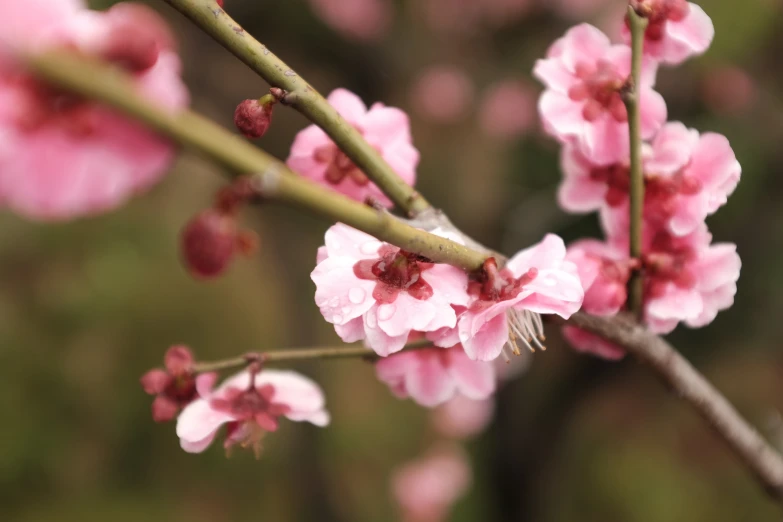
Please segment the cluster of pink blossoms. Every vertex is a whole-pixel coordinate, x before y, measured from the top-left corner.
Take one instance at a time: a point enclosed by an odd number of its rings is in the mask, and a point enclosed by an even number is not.
[[[537,62],[534,73],[547,87],[538,104],[545,129],[562,143],[561,167],[564,175],[558,198],[562,207],[572,212],[600,211],[606,241],[582,240],[570,245],[567,258],[576,264],[585,290],[584,310],[595,315],[614,315],[626,306],[628,280],[633,270],[641,270],[644,278],[644,320],[657,333],[669,333],[681,321],[692,327],[704,326],[713,320],[719,311],[732,306],[741,263],[733,244],[713,244],[704,219],[725,204],[740,179],[741,168],[726,138],[713,133],[702,134],[678,122],[666,122],[666,108],[662,97],[653,90],[658,63],[674,65],[707,50],[715,33],[711,21],[699,6],[682,0],[638,0],[634,7],[649,20],[645,35],[642,79],[638,89],[643,139],[642,160],[645,188],[642,256],[636,260],[629,257],[629,146],[627,112],[621,95],[629,76],[631,51],[627,44],[612,45],[598,29],[585,24],[572,28],[550,48],[547,58]],[[576,348],[608,358],[623,357],[623,350],[575,327],[567,327],[564,334]],[[630,34],[626,27],[624,38],[629,43]]]
[[[162,106],[177,110],[187,104],[188,93],[180,78],[180,63],[173,36],[160,16],[142,4],[120,3],[105,12],[89,11],[81,0],[0,0],[3,15],[0,19],[0,176],[0,204],[34,219],[65,219],[112,209],[159,180],[174,157],[174,147],[138,123],[100,105],[41,83],[25,71],[16,58],[19,53],[42,52],[53,49],[66,50],[107,61],[133,75],[138,90]]]

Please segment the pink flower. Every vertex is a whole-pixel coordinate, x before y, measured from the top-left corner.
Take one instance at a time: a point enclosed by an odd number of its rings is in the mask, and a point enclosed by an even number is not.
[[[580,280],[585,292],[582,308],[585,312],[600,316],[613,316],[621,310],[627,299],[627,285],[631,270],[635,264],[628,258],[628,248],[620,248],[615,245],[590,239],[586,239],[575,242],[568,249],[566,259],[574,264],[577,268]]]
[[[470,399],[463,395],[456,395],[455,397],[441,405],[433,411],[432,420],[433,425],[439,434],[455,439],[465,439],[473,437],[482,432],[492,420],[494,409],[494,403],[491,399],[477,400]]]
[[[507,80],[491,85],[484,94],[479,107],[479,124],[483,131],[493,137],[509,139],[520,137],[530,130],[535,124],[535,97],[531,88],[523,82]]]
[[[395,354],[380,360],[376,363],[376,372],[379,379],[389,385],[394,394],[401,398],[410,397],[422,406],[433,407],[448,401],[457,396],[464,396],[472,400],[486,399],[494,392],[496,381],[493,364],[469,360],[462,347],[458,345],[452,348],[437,348],[416,350]]]
[[[132,74],[139,91],[160,105],[174,109],[187,105],[188,94],[180,78],[180,62],[173,46],[173,38],[163,20],[153,11],[143,5],[120,3],[105,12],[87,11],[79,0],[7,2],[0,23],[0,136],[5,145],[0,147],[0,201],[20,213],[34,219],[66,219],[109,210],[125,202],[129,197],[150,187],[164,175],[175,153],[173,146],[142,126],[105,107],[45,85],[26,73],[12,57],[17,52],[36,52],[54,48],[68,49],[113,63]]]
[[[376,103],[368,111],[361,99],[345,89],[338,89],[329,94],[328,101],[347,122],[355,127],[372,146],[376,148],[395,171],[405,182],[412,185],[415,181],[419,154],[412,144],[408,117],[402,110]],[[296,135],[287,163],[291,168],[302,175],[359,201],[365,201],[369,196],[388,206],[393,205],[376,185],[370,182],[367,178],[318,126],[311,125]]]
[[[727,139],[715,133],[700,134],[678,122],[665,124],[650,145],[645,147],[643,153],[643,164],[645,183],[645,218],[651,226],[664,227],[676,235],[687,235],[728,200],[740,179],[741,168]],[[559,191],[559,202],[566,209],[577,213],[601,209],[607,220],[622,219],[611,215],[616,213],[627,214],[627,205],[630,182],[630,177],[627,159],[609,166],[598,166],[593,164],[573,146],[566,144],[563,149],[561,165],[565,176]]]
[[[336,332],[346,343],[362,340],[382,357],[403,349],[411,331],[432,332],[445,327],[455,327],[457,315],[451,305],[467,305],[467,274],[449,265],[428,263],[415,256],[342,224],[336,224],[328,230],[325,237],[325,256],[310,275],[316,286],[315,300],[326,320],[335,325]]]
[[[492,257],[485,264],[486,280],[472,283],[469,289],[473,299],[467,310],[460,316],[458,324],[459,338],[469,357],[474,360],[491,361],[500,355],[505,345],[513,352],[519,351],[516,347],[517,342],[530,348],[540,346],[539,337],[543,337],[541,322],[537,314],[552,313],[567,318],[581,308],[584,293],[575,266],[565,259],[566,249],[562,239],[549,233],[542,242],[518,253],[508,262],[503,270],[498,270]]]
[[[714,27],[711,20],[701,7],[685,0],[637,0],[639,11],[644,13],[649,21],[645,34],[644,53],[661,62],[673,65],[678,65],[690,57],[704,53],[710,45],[714,37]],[[630,42],[630,31],[626,23],[623,32],[623,36],[626,42]]]
[[[729,308],[733,303],[737,288],[736,283],[740,274],[741,262],[734,244],[722,243],[711,245],[712,237],[704,224],[688,235],[680,237],[661,232],[655,235],[645,249],[643,262],[645,269],[645,321],[655,333],[670,333],[681,320],[693,328],[703,327],[713,321],[719,311]]]
[[[464,115],[473,97],[473,84],[464,71],[456,67],[440,65],[431,67],[425,70],[415,79],[411,89],[412,104],[421,115],[430,120],[440,123],[453,123]]]
[[[361,41],[376,41],[381,39],[387,34],[391,24],[393,12],[392,7],[388,0],[310,0],[311,7],[319,17],[329,26],[348,38]]]
[[[591,162],[601,166],[623,161],[629,149],[627,113],[620,93],[630,74],[631,49],[624,45],[611,45],[607,36],[591,25],[583,24],[571,29],[550,47],[546,59],[538,60],[533,74],[547,86],[539,101],[539,112],[546,131],[561,141],[574,143]],[[652,89],[657,68],[652,60],[645,60],[639,89],[643,140],[651,138],[666,120],[667,111],[663,98]]]
[[[164,358],[164,369],[156,368],[145,373],[140,380],[142,387],[146,393],[156,396],[152,404],[152,417],[155,422],[165,422],[175,418],[179,410],[197,398],[197,387],[205,385],[210,387],[217,375],[210,373],[203,374],[196,376],[193,372],[194,359],[190,348],[180,345],[170,347]]]
[[[401,467],[394,472],[392,479],[392,492],[402,511],[405,522],[441,522],[446,519],[449,510],[466,492],[472,480],[471,471],[467,457],[458,446],[445,444],[432,449],[423,457]]]
[[[577,351],[613,361],[622,359],[626,354],[625,350],[620,346],[610,342],[597,335],[577,327],[567,325],[563,327],[562,331],[564,337],[573,348]]]
[[[214,392],[203,388],[199,389],[200,398],[188,405],[178,417],[176,431],[183,449],[191,453],[201,453],[211,444],[221,426],[227,424],[227,434],[224,445],[227,449],[236,444],[253,447],[257,457],[260,453],[262,437],[268,432],[276,432],[279,417],[283,416],[293,421],[306,421],[318,426],[326,426],[329,422],[329,415],[324,407],[325,401],[323,393],[318,385],[310,379],[291,371],[264,370],[260,372],[244,371],[224,381]]]
[[[740,67],[732,66],[721,66],[711,70],[705,75],[701,87],[702,95],[706,105],[715,112],[736,116],[744,113],[752,107],[758,97],[758,86],[753,77]]]

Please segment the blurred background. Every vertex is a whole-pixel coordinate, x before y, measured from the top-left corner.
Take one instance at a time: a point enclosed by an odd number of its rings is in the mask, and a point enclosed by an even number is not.
[[[227,357],[247,351],[330,344],[340,341],[313,304],[314,287],[308,276],[328,223],[273,205],[248,210],[243,221],[262,237],[259,254],[236,263],[227,276],[210,283],[194,282],[179,265],[177,235],[185,220],[208,205],[223,181],[218,168],[191,154],[184,154],[164,182],[115,213],[64,224],[38,224],[0,213],[0,478],[0,518],[20,522],[161,520],[198,522],[235,520],[384,522],[401,519],[388,490],[391,471],[428,448],[433,436],[425,409],[393,397],[368,364],[354,360],[299,364],[295,368],[323,383],[334,422],[327,430],[289,422],[267,440],[261,461],[239,451],[228,460],[217,445],[198,457],[180,451],[173,424],[154,425],[138,378],[149,368],[160,365],[167,346],[185,342],[203,359]],[[570,25],[588,20],[615,36],[619,31],[625,0],[226,0],[227,11],[325,94],[339,86],[411,112],[415,145],[422,151],[418,187],[468,233],[509,254],[554,231],[569,240],[600,234],[595,216],[566,216],[553,197],[560,179],[557,144],[540,133],[534,108],[539,87],[531,77],[533,63]],[[451,512],[453,521],[634,522],[693,520],[725,522],[779,520],[779,513],[708,427],[633,360],[610,364],[573,352],[550,326],[548,352],[537,354],[526,372],[500,390],[492,426],[467,446],[474,469],[473,487]],[[779,0],[712,0],[701,2],[716,26],[716,39],[706,56],[660,72],[658,86],[669,104],[670,119],[727,135],[744,169],[742,182],[727,206],[708,220],[716,241],[736,242],[744,264],[735,305],[704,330],[678,329],[670,338],[777,446],[783,446],[783,320],[783,274],[779,260],[783,253],[783,75],[781,68],[783,10]],[[179,38],[195,109],[230,127],[237,102],[264,94],[266,84],[161,1],[149,2],[171,20]],[[295,133],[308,124],[298,113],[280,108],[261,146],[283,160]],[[93,8],[107,8],[112,2],[94,0]]]

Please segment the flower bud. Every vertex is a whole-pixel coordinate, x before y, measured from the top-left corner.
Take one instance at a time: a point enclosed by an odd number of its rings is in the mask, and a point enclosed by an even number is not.
[[[237,128],[245,137],[253,139],[262,137],[267,131],[271,123],[273,107],[276,102],[275,98],[271,95],[267,95],[258,100],[253,100],[249,99],[242,102],[237,106],[234,116],[234,123]]]
[[[203,212],[194,217],[184,228],[181,238],[181,248],[183,260],[193,276],[200,278],[213,278],[224,272],[231,262],[236,252],[237,240],[237,225],[234,217],[211,209]]]

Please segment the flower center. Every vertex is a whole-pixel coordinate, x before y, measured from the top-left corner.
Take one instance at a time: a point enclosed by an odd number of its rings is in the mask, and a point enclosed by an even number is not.
[[[668,21],[677,22],[681,21],[688,15],[690,7],[687,0],[639,0],[639,7],[643,12],[649,21],[645,36],[648,40],[657,41],[663,38],[665,31],[665,26]],[[629,23],[626,16],[626,24]]]
[[[422,277],[422,272],[433,267],[433,263],[425,261],[419,256],[399,249],[390,245],[384,245],[378,249],[379,258],[358,261],[353,268],[354,274],[360,279],[378,281],[373,291],[373,298],[380,303],[387,304],[395,301],[400,292],[405,291],[412,297],[419,300],[428,300],[433,294],[433,289]]]
[[[316,149],[314,158],[320,163],[326,164],[327,168],[325,178],[328,182],[334,185],[338,185],[343,182],[346,178],[352,180],[356,185],[363,186],[369,184],[369,179],[335,144],[331,143],[323,146]]]
[[[489,258],[484,263],[481,280],[469,282],[468,293],[479,298],[471,307],[487,307],[496,302],[516,298],[525,285],[529,283],[537,277],[539,271],[535,268],[531,268],[520,277],[515,278],[512,272],[507,269],[499,270],[495,258]]]
[[[689,263],[698,255],[692,247],[682,244],[669,234],[665,232],[661,232],[656,235],[648,252],[641,257],[645,273],[645,293],[647,298],[659,297],[664,294],[667,283],[672,283],[683,289],[691,289],[697,281],[695,275],[688,267]]]
[[[605,60],[600,60],[594,65],[583,62],[577,64],[575,74],[581,81],[572,86],[568,92],[569,98],[578,102],[585,102],[582,112],[584,118],[588,121],[594,121],[606,112],[610,114],[615,120],[622,123],[627,121],[627,112],[621,96],[620,91],[627,80],[619,74],[613,64]]]
[[[591,170],[589,176],[593,181],[605,183],[608,187],[605,197],[606,203],[612,207],[616,207],[622,204],[625,200],[629,192],[630,184],[630,171],[627,165],[617,163],[604,167],[596,167]]]

